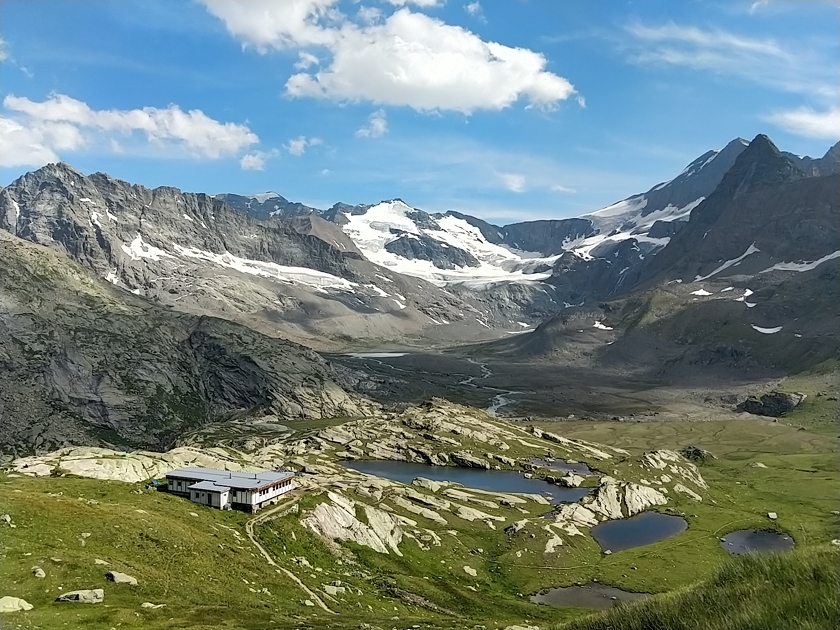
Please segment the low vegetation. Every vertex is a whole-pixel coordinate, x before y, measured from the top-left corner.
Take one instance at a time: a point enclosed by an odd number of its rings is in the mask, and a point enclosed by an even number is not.
[[[817,547],[784,554],[763,556],[747,556],[731,560],[700,583],[665,594],[618,606],[610,610],[559,626],[556,630],[657,630],[665,628],[672,630],[758,630],[825,630],[840,627],[840,610],[837,599],[840,592],[840,548]]]

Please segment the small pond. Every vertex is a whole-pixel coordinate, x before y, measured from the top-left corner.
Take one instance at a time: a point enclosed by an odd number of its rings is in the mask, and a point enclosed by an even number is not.
[[[530,601],[534,603],[555,606],[563,606],[599,610],[606,609],[624,602],[637,600],[647,596],[647,593],[632,593],[614,587],[606,586],[595,583],[566,587],[554,588],[530,596]]]
[[[553,503],[574,502],[584,497],[590,492],[591,488],[566,488],[550,484],[542,480],[525,478],[523,474],[515,471],[490,470],[449,466],[437,466],[399,461],[379,460],[357,460],[342,462],[343,467],[361,472],[409,484],[419,476],[430,480],[456,482],[464,486],[489,491],[505,493],[526,493],[543,495]]]
[[[765,530],[747,529],[749,530],[738,530],[730,533],[723,537],[720,543],[722,548],[734,555],[742,555],[750,553],[777,553],[791,550],[795,544],[793,538],[786,534]]]
[[[570,462],[560,459],[549,460],[543,459],[536,458],[528,460],[531,464],[565,472],[571,472],[576,474],[585,476],[593,473],[587,464],[580,462]]]
[[[609,550],[613,552],[654,543],[674,536],[684,531],[687,527],[687,522],[681,517],[663,514],[652,511],[646,511],[629,518],[600,523],[591,529],[591,533],[603,550]]]

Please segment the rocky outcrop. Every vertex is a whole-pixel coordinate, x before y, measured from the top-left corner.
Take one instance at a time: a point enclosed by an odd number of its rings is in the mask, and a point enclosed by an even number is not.
[[[396,518],[387,512],[366,504],[361,505],[367,520],[367,525],[356,518],[356,509],[357,503],[335,492],[328,492],[329,502],[320,503],[301,521],[303,525],[316,533],[329,539],[354,542],[384,554],[391,552],[401,556],[398,546],[404,535]]]
[[[489,471],[490,465],[486,460],[474,456],[469,453],[461,451],[461,452],[450,453],[450,458],[456,465],[464,467],[488,469]]]
[[[611,477],[602,477],[599,485],[592,495],[585,497],[581,502],[588,510],[600,515],[604,519],[610,520],[628,517],[643,511],[650,507],[658,505],[665,505],[668,500],[662,493],[651,487],[630,482],[618,481]]]
[[[779,417],[792,410],[800,404],[806,398],[806,394],[796,393],[788,393],[776,391],[772,391],[759,397],[753,396],[738,404],[736,408],[738,411],[745,412],[752,414],[773,417]]]

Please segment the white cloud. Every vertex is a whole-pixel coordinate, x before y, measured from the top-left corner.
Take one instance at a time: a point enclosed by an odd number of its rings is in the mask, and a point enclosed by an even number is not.
[[[231,34],[261,52],[265,52],[272,47],[278,49],[311,45],[327,45],[334,37],[334,33],[323,26],[323,22],[329,22],[340,18],[340,14],[333,7],[339,0],[197,0],[202,4],[214,15],[223,21]]]
[[[7,111],[16,113],[15,117],[5,118],[0,131],[4,146],[4,164],[39,166],[50,161],[55,161],[58,152],[78,150],[84,146],[97,143],[113,148],[114,135],[130,138],[136,133],[143,134],[149,143],[163,147],[180,147],[197,157],[212,158],[234,155],[260,140],[247,126],[231,123],[221,123],[209,117],[199,110],[182,111],[176,104],[163,109],[149,107],[131,110],[94,110],[85,103],[62,94],[52,94],[48,99],[38,102],[8,94],[2,102]],[[15,151],[7,150],[8,145],[15,147]]]
[[[305,70],[309,68],[314,65],[318,65],[320,61],[317,56],[314,55],[305,51],[299,51],[299,61],[294,64],[294,68],[298,70]]]
[[[526,181],[525,176],[517,173],[498,173],[498,175],[505,187],[512,192],[521,193],[525,191]]]
[[[264,53],[269,49],[324,47],[331,53],[331,61],[317,72],[298,72],[288,79],[285,90],[292,97],[311,97],[353,102],[366,101],[382,105],[407,106],[420,111],[448,110],[469,113],[479,109],[500,110],[523,98],[532,106],[550,108],[577,93],[567,80],[547,70],[547,59],[539,52],[484,41],[474,33],[405,7],[398,9],[381,22],[356,24],[337,10],[335,0],[198,0],[226,24],[228,31],[248,45]],[[413,0],[416,6],[433,6],[440,3],[431,0]],[[392,0],[390,4],[407,5],[408,0]]]
[[[384,110],[380,109],[369,116],[367,125],[357,130],[355,135],[358,137],[373,138],[378,138],[386,134],[388,130],[387,116]]]
[[[382,16],[382,12],[378,8],[372,7],[360,7],[357,13],[357,16],[360,21],[366,24],[372,24],[381,20]]]
[[[40,166],[47,163],[60,161],[58,156],[50,146],[53,142],[46,129],[35,129],[24,126],[9,118],[0,117],[0,142],[4,148],[0,154],[0,167],[29,166]]]
[[[484,17],[483,10],[482,6],[478,0],[471,2],[464,5],[464,10],[470,15],[482,21],[486,21]]]
[[[263,171],[268,159],[276,157],[279,153],[275,148],[267,152],[257,150],[243,156],[240,160],[240,166],[242,170],[250,170]]]
[[[795,109],[776,112],[766,117],[770,122],[792,133],[802,136],[821,139],[837,140],[840,136],[840,108],[835,108],[824,111],[817,111],[809,107],[802,107]]]
[[[4,61],[8,58],[8,54],[6,50],[6,43],[4,39],[0,38],[0,62]]]
[[[445,0],[385,0],[389,3],[396,6],[403,6],[413,4],[420,7],[429,8],[438,6],[442,5]]]
[[[816,41],[790,42],[784,46],[775,39],[750,37],[718,29],[705,29],[668,22],[657,27],[635,22],[625,28],[632,38],[621,43],[631,60],[638,63],[691,68],[736,77],[743,80],[781,90],[836,100],[838,95],[834,73],[834,52]]]
[[[304,136],[300,136],[297,138],[289,140],[286,146],[287,149],[290,154],[297,157],[303,155],[308,147],[316,146],[322,144],[321,138],[307,138]]]
[[[577,191],[574,189],[557,184],[555,184],[549,187],[552,192],[565,193],[574,193]]]

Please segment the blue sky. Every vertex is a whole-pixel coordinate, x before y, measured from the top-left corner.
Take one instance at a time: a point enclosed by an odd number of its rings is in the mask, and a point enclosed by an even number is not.
[[[272,189],[290,199],[325,208],[338,201],[368,203],[397,196],[427,211],[459,210],[496,222],[573,216],[592,211],[673,177],[693,158],[734,138],[766,133],[784,150],[820,157],[840,137],[838,3],[826,1],[515,0],[4,0],[0,6],[0,180],[4,185],[25,172],[61,158],[85,173],[100,171],[146,186],[172,185],[188,191],[254,193]]]

